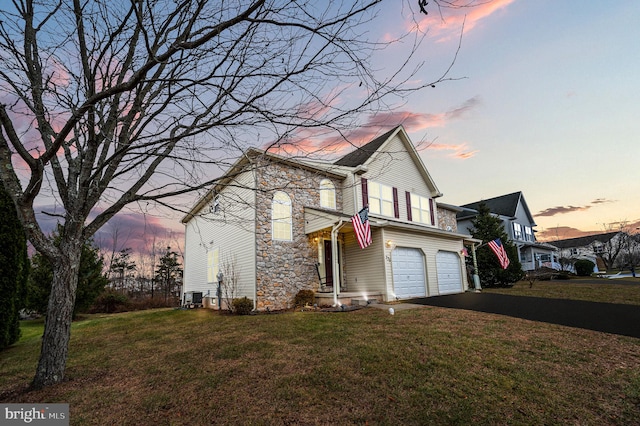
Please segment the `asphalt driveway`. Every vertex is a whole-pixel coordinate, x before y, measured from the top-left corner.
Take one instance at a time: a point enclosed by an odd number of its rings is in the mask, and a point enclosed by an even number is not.
[[[408,303],[468,310],[498,314],[519,318],[568,326],[621,335],[640,338],[640,306],[559,299],[542,298],[522,296],[515,296],[500,294],[466,292],[468,293],[414,299],[405,301]]]

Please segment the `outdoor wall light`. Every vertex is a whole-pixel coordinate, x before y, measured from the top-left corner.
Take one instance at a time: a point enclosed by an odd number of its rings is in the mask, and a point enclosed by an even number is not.
[[[390,240],[387,240],[386,243],[387,248],[395,248],[395,244],[394,241]]]

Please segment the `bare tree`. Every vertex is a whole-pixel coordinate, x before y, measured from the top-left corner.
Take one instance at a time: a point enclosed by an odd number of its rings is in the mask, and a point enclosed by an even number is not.
[[[234,308],[233,301],[237,296],[239,290],[238,288],[239,272],[235,255],[224,255],[220,265],[220,270],[223,275],[223,279],[220,285],[220,294],[221,302],[219,308],[220,310],[225,303],[228,311],[232,313]]]
[[[178,196],[210,186],[214,172],[227,166],[245,147],[258,141],[284,141],[299,128],[339,130],[355,125],[354,114],[381,109],[387,100],[447,79],[446,73],[434,81],[409,86],[419,68],[410,61],[421,39],[411,39],[405,59],[379,79],[368,64],[372,54],[385,47],[366,31],[380,0],[357,0],[339,3],[273,0],[242,0],[234,2],[199,0],[136,0],[116,2],[105,0],[16,0],[0,11],[0,176],[34,247],[54,264],[54,276],[40,359],[32,385],[36,388],[62,381],[64,376],[82,244],[128,204],[143,209],[165,206],[180,207]],[[58,216],[62,225],[57,246],[40,226],[37,206],[50,205],[41,213]]]

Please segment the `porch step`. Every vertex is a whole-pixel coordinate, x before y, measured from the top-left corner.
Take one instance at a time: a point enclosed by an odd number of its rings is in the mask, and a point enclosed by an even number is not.
[[[365,306],[378,303],[378,299],[368,299],[359,298],[355,298],[351,299],[351,305],[361,306]]]

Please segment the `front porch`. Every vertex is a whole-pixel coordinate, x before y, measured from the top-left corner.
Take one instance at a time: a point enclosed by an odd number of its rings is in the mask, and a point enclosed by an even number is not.
[[[368,301],[379,303],[384,303],[383,293],[374,293],[370,294],[355,292],[341,292],[336,295],[332,292],[319,292],[315,294],[316,304],[320,307],[326,306],[353,305],[366,305]]]

